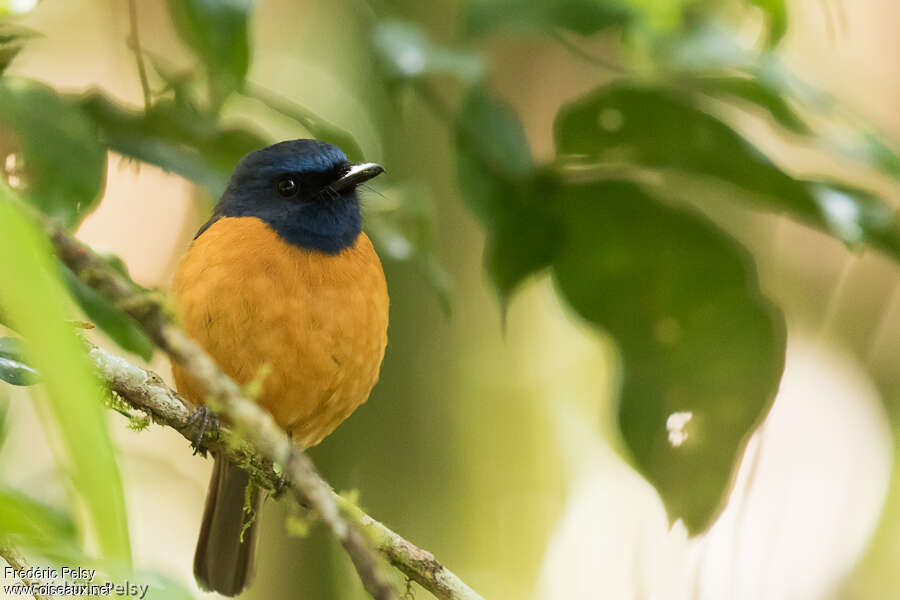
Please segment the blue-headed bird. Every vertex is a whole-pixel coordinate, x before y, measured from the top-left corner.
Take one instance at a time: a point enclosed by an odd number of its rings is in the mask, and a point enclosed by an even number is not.
[[[388,295],[382,266],[368,236],[362,230],[357,186],[384,171],[375,163],[351,164],[339,148],[314,140],[291,140],[246,155],[238,164],[210,220],[201,228],[178,268],[172,289],[185,329],[239,385],[262,379],[258,401],[303,449],[316,445],[365,401],[377,380],[387,341]],[[221,456],[216,456],[194,560],[194,572],[202,587],[230,596],[240,593],[251,579],[257,523],[245,527],[245,493],[249,483],[247,474]],[[179,392],[197,405],[203,405],[206,391],[176,364],[172,369]],[[260,493],[251,487],[250,507],[258,509]]]

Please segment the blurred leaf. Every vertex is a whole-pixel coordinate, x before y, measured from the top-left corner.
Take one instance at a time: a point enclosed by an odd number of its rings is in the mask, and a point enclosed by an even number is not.
[[[699,73],[709,75],[715,72],[733,74],[734,70],[754,70],[770,60],[768,55],[761,55],[741,45],[739,35],[733,30],[716,23],[688,29],[683,35],[662,37],[658,40],[653,59],[658,65],[672,71]]]
[[[713,76],[709,77],[698,77],[687,82],[698,90],[716,97],[741,100],[752,104],[767,111],[774,121],[786,129],[795,133],[803,135],[811,135],[812,131],[788,102],[784,93],[768,85],[761,79],[754,77],[726,76]]]
[[[242,89],[249,66],[250,54],[248,27],[248,17],[253,5],[252,0],[168,0],[169,10],[180,36],[206,65],[213,90],[213,105],[218,108],[230,92]]]
[[[0,23],[0,75],[2,75],[14,59],[24,47],[26,42],[37,35],[34,31],[9,23]]]
[[[124,350],[138,355],[146,361],[151,360],[154,347],[148,336],[144,332],[133,318],[122,312],[84,283],[69,269],[63,265],[62,270],[64,282],[88,318],[103,331]]]
[[[58,270],[47,242],[14,207],[13,191],[0,187],[0,256],[5,257],[0,263],[0,304],[15,329],[28,341],[29,359],[41,375],[53,423],[46,424],[48,432],[59,434],[75,489],[84,504],[89,525],[103,558],[130,563],[130,547],[122,484],[112,444],[106,426],[106,417],[103,405],[104,390],[94,376],[83,347],[68,323],[65,302],[66,293],[58,277]]]
[[[249,130],[219,127],[212,118],[170,101],[158,101],[146,114],[128,110],[119,106],[101,94],[93,94],[84,98],[81,105],[99,127],[102,138],[114,151],[175,173],[206,187],[214,198],[218,198],[224,190],[234,167],[245,154],[268,145],[267,141]]]
[[[472,90],[463,104],[456,126],[457,169],[462,193],[471,209],[484,225],[487,235],[485,254],[485,266],[504,305],[518,284],[531,274],[550,264],[557,240],[557,232],[554,222],[546,210],[545,195],[554,184],[537,176],[525,135],[517,116],[508,106],[490,98],[481,87]]]
[[[602,89],[562,109],[554,126],[557,149],[561,154],[582,155],[589,160],[619,159],[646,167],[671,169],[718,178],[753,192],[779,199],[784,204],[803,214],[816,214],[815,204],[803,185],[783,172],[770,160],[726,124],[665,89],[617,86]]]
[[[866,243],[885,252],[896,261],[900,261],[900,230],[895,209],[876,196],[866,191],[844,184],[826,181],[814,182],[806,183],[820,211],[824,229],[848,245],[855,246]]]
[[[463,6],[463,27],[467,34],[474,36],[483,34],[500,27],[509,25],[524,26],[540,29],[549,30],[559,27],[584,35],[589,35],[607,28],[627,25],[634,16],[627,3],[617,0],[469,0]]]
[[[51,88],[32,82],[4,79],[0,87],[0,120],[15,137],[23,159],[28,199],[46,214],[73,228],[97,205],[103,188],[106,169],[106,149],[98,140],[96,129],[80,108],[58,96]]]
[[[40,374],[27,363],[25,347],[21,340],[9,337],[2,337],[0,341],[0,379],[15,386],[28,386],[40,382]],[[5,405],[2,411],[5,417]]]
[[[750,0],[751,4],[755,5],[761,9],[766,17],[768,34],[768,45],[771,47],[776,45],[780,42],[787,30],[788,19],[787,8],[785,0]]]
[[[51,550],[55,547],[76,546],[78,542],[77,531],[70,515],[38,502],[15,490],[0,488],[0,537],[12,536],[16,542],[28,547]]]
[[[429,75],[452,75],[464,81],[473,82],[483,77],[483,65],[478,55],[460,50],[454,50],[434,44],[417,25],[403,21],[389,20],[379,22],[373,32],[373,46],[387,76],[398,80],[413,79]]]
[[[479,86],[474,86],[464,101],[458,119],[457,129],[462,141],[469,149],[469,153],[478,157],[488,169],[496,170],[505,177],[520,180],[532,174],[535,166],[522,125],[515,111],[509,106],[491,98],[486,90]]]
[[[742,189],[751,195],[739,199],[756,201],[765,208],[779,212],[786,212],[795,218],[821,228],[849,244],[869,242],[900,260],[897,223],[891,208],[867,192],[825,182],[797,180],[783,171],[739,134],[723,122],[693,106],[681,97],[665,89],[618,86],[602,89],[562,109],[554,126],[557,148],[560,154],[589,162],[622,161],[642,167],[678,171],[691,175],[713,178]]]
[[[127,266],[119,256],[113,253],[95,252],[106,264],[108,266],[114,270],[122,277],[134,287],[147,292],[147,289],[134,281],[131,276]]]
[[[634,184],[611,181],[561,188],[556,197],[565,227],[565,238],[554,261],[555,279],[564,298],[587,320],[611,333],[623,352],[624,376],[619,413],[621,432],[636,463],[661,494],[671,519],[682,518],[693,534],[706,528],[718,511],[731,480],[737,457],[753,428],[766,413],[778,387],[784,361],[785,337],[782,316],[761,295],[750,255],[731,238],[698,215],[661,204]]]
[[[425,186],[412,183],[405,183],[387,188],[382,191],[377,190],[375,185],[366,184],[363,188],[363,201],[366,229],[381,256],[398,261],[412,261],[438,296],[441,307],[447,315],[451,313],[449,276],[437,261],[433,253],[433,204],[430,192]],[[366,188],[373,190],[373,194],[365,193]]]
[[[244,94],[261,102],[271,109],[299,123],[316,139],[332,144],[343,150],[351,162],[360,162],[364,160],[364,155],[359,145],[350,133],[328,122],[307,109],[281,96],[261,87],[248,84]]]
[[[0,447],[6,440],[7,434],[9,430],[9,390],[0,385]]]
[[[851,135],[852,140],[848,143],[831,143],[831,148],[848,157],[861,162],[881,172],[894,178],[900,178],[900,156],[894,148],[872,132],[861,132],[855,131],[856,135]]]

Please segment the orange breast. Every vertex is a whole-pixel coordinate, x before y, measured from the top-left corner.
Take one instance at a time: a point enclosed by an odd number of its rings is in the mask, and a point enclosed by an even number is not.
[[[221,218],[195,240],[178,268],[172,288],[185,328],[240,385],[253,381],[265,366],[268,371],[258,400],[302,447],[316,445],[365,400],[376,382],[387,342],[388,296],[382,266],[367,235],[361,233],[354,246],[335,256],[306,250],[283,242],[279,236],[258,218]],[[182,394],[197,404],[204,402],[204,392],[188,375],[173,365],[177,387]]]

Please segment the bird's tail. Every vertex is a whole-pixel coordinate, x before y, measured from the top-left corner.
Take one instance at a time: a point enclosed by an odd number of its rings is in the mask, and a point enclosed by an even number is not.
[[[228,596],[236,596],[252,581],[257,528],[255,521],[259,508],[260,491],[254,486],[247,499],[248,475],[223,457],[216,456],[194,559],[194,573],[201,587]],[[249,515],[244,506],[248,506],[253,510]],[[249,526],[243,525],[250,520]]]

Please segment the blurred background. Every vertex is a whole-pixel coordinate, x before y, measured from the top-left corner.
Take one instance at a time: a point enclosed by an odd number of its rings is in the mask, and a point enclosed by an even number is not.
[[[466,51],[446,58],[456,79],[478,70],[492,94],[516,109],[536,162],[554,161],[553,122],[559,108],[621,75],[620,69],[645,70],[654,32],[623,40],[620,31],[584,35],[501,27],[473,39],[459,37],[464,8],[457,2],[259,0],[248,17],[252,54],[247,79],[264,99],[295,102],[353,135],[366,159],[386,164],[388,177],[362,194],[370,230],[377,235],[391,294],[390,340],[380,382],[368,402],[310,455],[337,490],[358,490],[365,510],[436,556],[486,598],[713,599],[855,599],[900,597],[900,492],[893,469],[900,374],[900,308],[897,263],[887,254],[845,244],[834,235],[739,199],[730,187],[681,186],[682,199],[746,246],[756,263],[761,291],[784,311],[788,331],[785,373],[772,409],[741,455],[725,508],[706,530],[690,537],[683,521],[671,523],[659,493],[635,466],[616,417],[623,363],[616,341],[572,311],[544,270],[525,280],[504,309],[483,266],[485,230],[461,196],[449,122],[420,96],[382,83],[371,31],[388,18],[413,26],[437,44]],[[831,97],[851,123],[886,142],[900,136],[899,7],[889,0],[792,0],[787,3],[787,30],[777,47],[778,61],[811,88]],[[156,425],[135,433],[121,416],[107,416],[121,470],[136,568],[165,575],[201,598],[191,575],[191,560],[211,463],[195,455],[178,433]],[[46,83],[62,93],[79,94],[98,89],[127,109],[141,111],[144,99],[132,49],[129,3],[123,0],[8,2],[15,23],[35,32],[6,73]],[[101,203],[78,227],[78,238],[124,259],[135,282],[167,289],[176,263],[211,210],[211,193],[176,174],[112,151]],[[317,527],[304,539],[287,534],[288,502],[269,502],[264,506],[256,582],[245,598],[366,598],[342,549]],[[869,188],[893,208],[900,197],[895,179],[884,168],[827,152],[773,126],[769,114],[749,102],[716,105],[713,110],[791,174],[821,173]],[[0,452],[2,483],[51,505],[67,506],[69,494],[53,444],[24,388],[11,389],[6,440]],[[198,60],[177,31],[164,0],[135,2],[143,51],[171,73],[189,72]],[[250,93],[225,98],[221,120],[274,140],[316,135]],[[711,9],[737,40],[757,40],[764,25],[759,9],[715,1]],[[457,106],[461,89],[440,72],[431,90],[445,106]],[[158,351],[149,366],[171,382],[168,360]],[[166,84],[149,66],[154,91]],[[99,332],[91,338],[119,353]],[[673,26],[668,40],[688,35]]]

